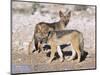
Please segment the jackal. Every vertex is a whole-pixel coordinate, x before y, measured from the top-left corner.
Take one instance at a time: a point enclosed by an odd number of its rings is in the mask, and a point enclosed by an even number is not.
[[[61,61],[65,60],[63,59],[63,55],[61,51],[59,46],[65,44],[70,44],[70,45],[72,48],[72,56],[67,60],[73,60],[75,57],[77,52],[78,62],[82,61],[81,60],[81,56],[83,52],[84,45],[84,41],[83,34],[80,32],[76,30],[62,30],[60,31],[51,31],[48,33],[48,37],[44,40],[43,41],[48,43],[51,47],[51,53],[50,58],[48,62],[49,63],[54,59],[55,55],[55,54],[57,51],[60,57],[60,61]]]
[[[69,22],[71,15],[71,11],[68,12],[67,15],[64,15],[60,10],[59,12],[60,20],[57,22],[51,23],[41,22],[37,24],[36,25],[33,37],[32,36],[32,41],[30,43],[29,48],[30,50],[30,46],[34,38],[35,50],[33,50],[33,52],[37,50],[39,53],[41,51],[42,47],[42,39],[44,39],[47,35],[49,31],[58,30],[62,30],[66,27]]]

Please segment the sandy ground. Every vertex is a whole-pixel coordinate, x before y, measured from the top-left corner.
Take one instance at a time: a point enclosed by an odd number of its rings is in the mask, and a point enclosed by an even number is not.
[[[78,63],[77,60],[78,59],[75,59],[71,61],[67,61],[67,59],[65,58],[64,62],[60,62],[59,59],[59,57],[58,57],[51,62],[49,65],[49,63],[45,63],[49,60],[50,56],[49,58],[48,53],[42,52],[38,53],[40,54],[34,53],[29,56],[30,55],[18,54],[13,54],[12,57],[12,63],[16,65],[16,67],[19,66],[24,65],[22,64],[26,65],[30,65],[31,70],[29,72],[34,72],[32,73],[36,72],[40,72],[55,71],[62,71],[66,70],[64,71],[73,70],[78,70],[91,69],[95,69],[96,65],[95,66],[96,63],[95,58],[95,54],[94,53],[88,54],[84,60],[82,62]],[[23,69],[22,71],[20,70],[21,71],[16,71],[16,73],[26,73],[26,72],[28,73],[27,71],[25,72]],[[64,56],[66,57],[68,56]]]

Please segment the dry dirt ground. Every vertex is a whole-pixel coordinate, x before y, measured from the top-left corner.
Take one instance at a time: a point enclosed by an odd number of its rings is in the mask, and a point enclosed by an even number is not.
[[[22,73],[39,72],[56,71],[62,71],[67,70],[65,71],[72,70],[89,69],[95,69],[96,67],[96,58],[95,60],[96,54],[95,55],[96,49],[96,43],[95,45],[96,39],[95,41],[96,37],[95,30],[96,25],[95,20],[95,7],[93,6],[87,6],[89,7],[85,10],[76,11],[72,8],[76,6],[74,5],[66,5],[50,4],[40,3],[40,5],[35,3],[27,2],[13,2],[12,9],[12,55],[11,53],[12,61],[12,73]],[[61,9],[65,14],[67,13],[67,9],[72,11],[71,13],[71,17],[69,22],[66,28],[67,29],[73,29],[78,30],[83,33],[84,39],[84,50],[89,53],[87,54],[86,54],[85,58],[82,62],[78,63],[76,59],[68,62],[67,59],[63,60],[65,61],[61,63],[59,60],[59,57],[54,60],[53,61],[51,64],[47,64],[46,62],[50,57],[49,58],[49,53],[41,51],[43,52],[38,53],[40,54],[34,53],[30,54],[32,55],[27,55],[28,50],[28,46],[30,41],[32,38],[34,31],[35,25],[41,21],[50,23],[55,22],[59,20],[59,16],[58,13]],[[65,52],[65,57],[66,57],[70,54],[71,56],[71,53]],[[36,11],[31,9],[35,7]],[[34,48],[34,43],[32,48],[33,50]],[[76,7],[79,8],[80,6]],[[69,48],[64,49],[65,50]]]
[[[12,54],[12,62],[15,66],[16,64],[16,69],[15,68],[12,68],[16,70],[12,70],[14,71],[12,72],[21,73],[29,73],[34,72],[32,73],[37,72],[41,72],[56,71],[62,71],[67,70],[65,71],[71,70],[75,70],[90,69],[95,69],[96,65],[95,56],[95,54],[91,52],[91,53],[87,55],[83,61],[79,63],[78,64],[77,59],[75,59],[71,61],[67,61],[66,57],[64,61],[65,62],[60,62],[59,59],[59,57],[55,58],[50,64],[46,63],[49,59],[50,58],[49,55],[49,51],[48,53],[46,52],[47,53],[43,52],[38,53],[40,54],[34,53],[30,54],[32,55],[18,54]],[[23,70],[21,66],[23,65],[25,66],[23,66],[24,68]],[[67,57],[67,55],[64,56]],[[18,65],[20,67],[18,68]],[[25,67],[26,66],[27,66],[29,67]],[[21,70],[17,70],[19,69],[20,69]],[[25,69],[26,68],[26,71]]]

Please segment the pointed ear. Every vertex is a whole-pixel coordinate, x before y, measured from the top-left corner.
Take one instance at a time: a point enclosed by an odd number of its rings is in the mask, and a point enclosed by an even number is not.
[[[59,15],[60,17],[64,17],[64,13],[63,15],[62,11],[59,11]]]
[[[41,26],[39,25],[38,24],[38,29],[41,30]]]
[[[67,15],[67,17],[70,17],[71,15],[71,11],[69,11]]]

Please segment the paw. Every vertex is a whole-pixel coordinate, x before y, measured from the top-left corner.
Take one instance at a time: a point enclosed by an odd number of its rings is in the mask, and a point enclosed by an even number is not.
[[[65,60],[62,58],[60,58],[60,62],[63,62]]]
[[[35,49],[31,52],[34,53],[36,50]]]
[[[67,61],[72,61],[73,59],[72,58],[68,58]]]
[[[79,59],[77,59],[77,62],[80,63],[82,61]]]
[[[51,62],[51,60],[49,60],[45,63],[50,64]]]
[[[36,54],[37,54],[40,52],[38,51],[33,52]]]

